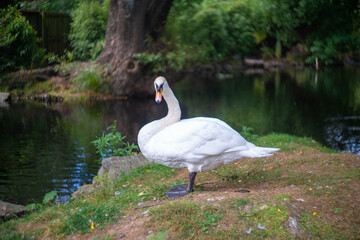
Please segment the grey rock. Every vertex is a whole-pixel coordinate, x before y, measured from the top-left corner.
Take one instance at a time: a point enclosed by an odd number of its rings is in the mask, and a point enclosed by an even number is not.
[[[2,103],[8,100],[10,96],[10,94],[5,92],[0,92],[0,103]]]
[[[99,178],[106,177],[110,180],[113,181],[119,178],[121,174],[130,172],[132,169],[143,166],[149,164],[149,162],[141,153],[135,155],[119,157],[113,157],[107,158],[102,161],[102,166],[99,170],[97,175]],[[78,190],[73,193],[71,197],[76,198],[85,194],[88,194],[92,192],[97,181],[93,180],[92,184],[80,186]],[[117,191],[114,193],[116,196],[122,193]]]
[[[25,206],[9,203],[5,202],[0,200],[0,218],[7,217],[15,215],[22,215],[26,210]]]
[[[102,161],[102,166],[98,172],[98,177],[104,177],[107,173],[107,177],[111,180],[114,180],[118,179],[121,174],[130,172],[133,169],[139,167],[144,166],[149,164],[149,162],[141,153],[135,155],[119,157],[113,157],[107,158]]]
[[[72,198],[76,198],[81,196],[86,195],[92,192],[93,188],[93,185],[89,184],[85,184],[87,185],[83,185],[79,187],[77,191],[73,192],[71,195]]]
[[[263,67],[264,65],[264,61],[261,59],[244,59],[244,64],[249,67]]]

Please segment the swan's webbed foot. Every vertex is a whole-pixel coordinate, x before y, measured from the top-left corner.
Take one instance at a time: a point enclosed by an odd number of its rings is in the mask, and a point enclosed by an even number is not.
[[[175,187],[175,188],[166,192],[165,193],[168,199],[172,199],[180,197],[187,195],[187,194],[191,192],[189,191],[188,191],[186,186],[185,184],[185,188],[180,188],[183,186],[182,185],[176,186]]]
[[[166,192],[165,193],[168,199],[172,199],[184,196],[191,192],[193,189],[194,181],[195,183],[196,172],[191,172],[189,175],[189,184],[187,185],[180,185],[174,186],[174,188],[173,189]]]

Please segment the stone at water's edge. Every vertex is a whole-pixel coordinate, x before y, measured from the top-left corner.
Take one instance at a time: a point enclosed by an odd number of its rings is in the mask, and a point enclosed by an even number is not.
[[[115,180],[119,178],[119,176],[123,173],[127,173],[133,169],[139,167],[149,164],[149,162],[141,153],[135,155],[119,157],[113,157],[107,158],[102,161],[102,166],[98,172],[98,177],[103,177],[107,172],[107,177],[111,180]]]
[[[8,100],[10,95],[9,93],[1,92],[0,93],[0,103],[2,103]]]
[[[1,218],[8,217],[14,215],[19,215],[23,214],[26,210],[25,206],[15,204],[4,202],[0,200],[0,216]]]
[[[119,178],[122,173],[128,173],[133,169],[139,167],[149,164],[149,162],[141,153],[135,155],[119,157],[113,157],[107,158],[102,161],[102,166],[99,170],[97,176],[101,178],[106,176],[109,180],[113,181]],[[93,189],[94,185],[92,184],[82,186],[76,191],[72,194],[72,198],[76,198],[84,194],[89,194]],[[94,184],[97,182],[93,181]]]

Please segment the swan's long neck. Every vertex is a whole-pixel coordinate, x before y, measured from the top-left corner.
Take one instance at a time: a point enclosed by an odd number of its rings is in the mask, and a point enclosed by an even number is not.
[[[159,132],[170,125],[179,121],[181,116],[181,111],[179,103],[174,94],[170,88],[167,83],[165,83],[163,89],[163,97],[167,104],[168,108],[168,114],[163,118],[149,123],[142,128],[139,133],[138,138],[138,143],[141,151],[144,153],[144,149],[145,145],[149,142],[152,137]]]
[[[175,96],[173,92],[168,85],[167,83],[164,87],[163,96],[165,101],[166,101],[168,108],[168,112],[167,116],[159,120],[160,123],[161,121],[161,124],[164,124],[164,128],[174,123],[179,121],[181,117],[181,111],[179,103]]]

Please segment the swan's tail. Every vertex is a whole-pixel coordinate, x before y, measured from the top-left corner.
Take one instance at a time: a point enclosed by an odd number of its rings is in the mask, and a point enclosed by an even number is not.
[[[242,152],[243,157],[257,158],[258,157],[265,157],[273,155],[272,153],[273,153],[279,150],[279,148],[274,148],[258,147],[254,145],[247,151]]]

